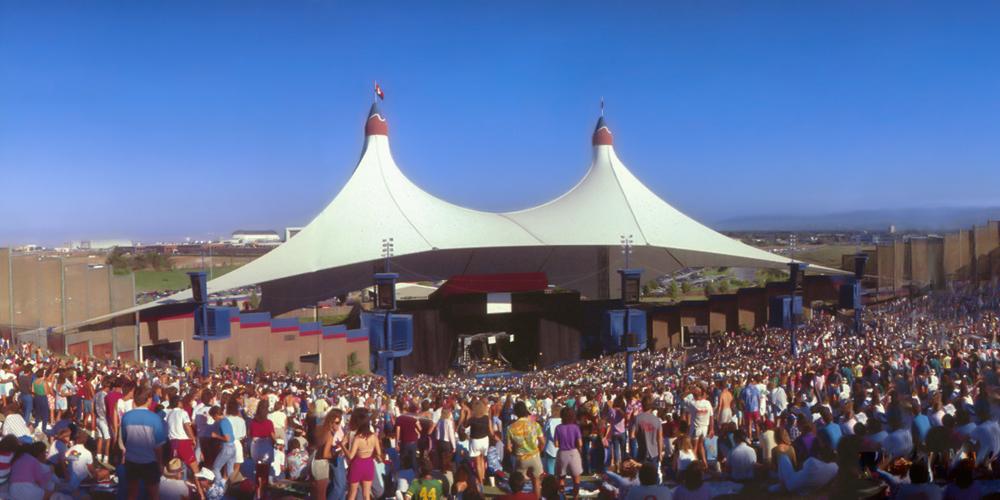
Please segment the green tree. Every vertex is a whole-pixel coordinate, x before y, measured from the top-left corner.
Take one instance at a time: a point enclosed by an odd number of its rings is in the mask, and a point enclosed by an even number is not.
[[[668,294],[671,299],[677,300],[681,293],[681,287],[675,282],[671,282],[668,290]]]
[[[285,368],[286,374],[290,374],[294,372],[294,364],[292,361],[288,361],[287,363],[286,361]]]
[[[728,280],[724,279],[719,281],[718,285],[718,289],[719,293],[726,294],[731,291],[731,286]]]
[[[360,366],[360,362],[356,352],[351,352],[347,357],[347,365],[348,373],[352,375],[357,375],[362,373]]]
[[[264,362],[262,358],[258,357],[256,360],[255,365],[255,370],[259,373],[263,372],[265,371],[265,367]]]
[[[704,296],[708,297],[712,295],[716,294],[716,288],[715,284],[711,281],[706,281],[703,287]]]
[[[251,310],[256,310],[259,308],[261,300],[259,295],[256,289],[252,289],[249,298],[249,304]]]
[[[692,288],[690,283],[686,281],[685,281],[681,283],[681,290],[684,295],[688,294],[691,292]]]
[[[116,274],[127,274],[131,269],[129,260],[126,255],[124,249],[116,246],[107,257],[105,263],[110,266]]]

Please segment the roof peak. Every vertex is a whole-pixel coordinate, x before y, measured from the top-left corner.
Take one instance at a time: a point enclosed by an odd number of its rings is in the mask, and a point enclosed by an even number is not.
[[[592,138],[592,144],[596,146],[602,145],[613,146],[613,136],[608,127],[603,116],[598,119]]]
[[[388,135],[388,129],[387,122],[376,101],[371,106],[365,126],[365,136],[378,135]]]

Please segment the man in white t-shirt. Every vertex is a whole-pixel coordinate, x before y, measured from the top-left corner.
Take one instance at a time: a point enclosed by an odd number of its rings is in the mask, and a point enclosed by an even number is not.
[[[734,438],[738,445],[730,452],[727,463],[730,472],[730,476],[733,481],[747,481],[754,478],[757,459],[756,451],[748,445],[745,434],[741,430],[737,430],[734,434]]]
[[[287,422],[287,415],[279,409],[275,409],[268,414],[268,418],[273,424],[276,435],[280,438],[284,439]]]
[[[85,446],[89,436],[86,430],[81,429],[77,431],[74,443],[65,453],[65,457],[70,473],[70,486],[73,490],[77,490],[82,481],[95,477],[95,468],[93,455]]]
[[[691,436],[695,438],[703,438],[708,436],[712,426],[712,405],[705,397],[704,392],[699,388],[695,388],[693,393],[694,399],[688,405],[688,412]]]

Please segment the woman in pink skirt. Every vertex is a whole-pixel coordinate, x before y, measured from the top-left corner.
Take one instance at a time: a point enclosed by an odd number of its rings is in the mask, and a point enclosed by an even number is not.
[[[352,415],[350,421],[354,436],[346,456],[350,460],[348,474],[349,491],[347,498],[356,499],[359,482],[364,500],[371,500],[371,488],[375,475],[375,460],[382,456],[381,448],[378,437],[372,430],[370,415],[366,409],[357,409]]]

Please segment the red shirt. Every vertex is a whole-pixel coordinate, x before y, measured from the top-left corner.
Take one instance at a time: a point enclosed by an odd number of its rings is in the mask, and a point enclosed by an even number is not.
[[[261,421],[255,419],[250,421],[249,429],[248,433],[251,438],[263,438],[265,437],[270,438],[274,432],[274,426],[272,421],[268,419]]]
[[[419,436],[417,427],[418,423],[417,419],[413,415],[404,414],[397,418],[396,425],[400,432],[400,442],[403,444],[407,444],[417,442]]]
[[[120,391],[116,389],[108,393],[105,398],[105,409],[108,423],[113,422],[113,416],[116,412],[117,402],[121,399],[123,395]]]

